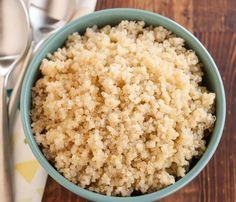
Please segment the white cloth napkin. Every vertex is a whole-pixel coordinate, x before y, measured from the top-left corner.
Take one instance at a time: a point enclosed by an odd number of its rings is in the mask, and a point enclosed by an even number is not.
[[[42,200],[42,198],[46,182],[47,177],[47,173],[45,171],[38,162],[32,153],[26,140],[24,134],[21,121],[19,109],[16,114],[16,119],[13,130],[13,148],[14,170],[14,174],[15,196],[16,202],[38,202]],[[78,5],[77,3],[78,8],[73,19],[78,18],[83,15],[87,14],[94,11],[96,4],[96,0],[78,0]],[[11,77],[11,81],[14,81],[15,79]],[[14,82],[10,82],[11,85],[14,85]],[[14,78],[14,73],[13,76]]]

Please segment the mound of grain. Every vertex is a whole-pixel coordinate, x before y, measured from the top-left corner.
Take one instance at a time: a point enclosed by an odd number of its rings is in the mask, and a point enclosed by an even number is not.
[[[43,60],[40,69],[43,75],[36,83],[32,91],[32,108],[31,112],[32,124],[32,129],[36,139],[46,157],[62,175],[79,186],[101,194],[128,196],[134,191],[146,193],[155,191],[174,183],[177,177],[183,177],[188,170],[192,158],[201,156],[205,149],[204,137],[212,130],[215,121],[214,110],[215,93],[211,93],[204,87],[200,85],[203,74],[198,58],[193,51],[185,48],[183,39],[176,36],[169,31],[162,27],[145,27],[145,22],[122,21],[119,25],[112,27],[108,25],[100,29],[95,26],[87,29],[83,36],[76,33],[70,35],[64,47],[60,48]]]

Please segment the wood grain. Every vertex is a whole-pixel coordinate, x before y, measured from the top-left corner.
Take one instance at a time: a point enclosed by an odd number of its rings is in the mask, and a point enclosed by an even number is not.
[[[235,21],[236,17],[236,1],[234,0],[222,0],[206,1],[202,0],[198,1],[194,1],[194,31],[199,32],[199,31],[212,32],[214,31],[219,32],[232,32],[236,30],[236,25]]]
[[[216,63],[222,76],[225,87],[227,102],[227,116],[222,140],[215,154],[209,163],[201,173],[201,174],[185,187],[177,192],[166,198],[161,200],[161,202],[225,202],[236,202],[236,125],[236,73],[236,0],[218,0],[212,1],[198,0],[118,0],[114,1],[110,0],[98,0],[96,10],[121,7],[127,7],[143,9],[153,11],[168,17],[176,21],[194,33],[210,52]],[[65,189],[49,177],[46,186],[43,199],[43,202],[89,202],[79,197]]]
[[[110,0],[98,0],[96,8],[96,10],[99,10],[113,8],[133,8],[142,9],[158,13],[159,14],[166,16],[174,20],[180,24],[184,26],[189,30],[192,31],[193,28],[192,11],[193,0],[140,0],[118,0],[114,1]]]

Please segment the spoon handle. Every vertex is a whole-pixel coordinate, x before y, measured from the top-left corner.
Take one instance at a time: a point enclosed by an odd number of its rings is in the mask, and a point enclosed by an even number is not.
[[[21,88],[24,76],[27,69],[28,64],[30,59],[32,55],[34,43],[32,43],[30,48],[27,53],[27,54],[24,59],[23,66],[22,64],[21,70],[18,76],[17,81],[12,92],[11,96],[9,100],[8,112],[9,116],[9,126],[12,126],[14,123],[14,119],[17,108],[19,103],[20,97]],[[11,130],[10,132],[12,132]]]
[[[10,161],[11,163],[10,153],[10,149],[11,145],[10,144],[10,140],[8,132],[8,121],[7,104],[7,100],[5,84],[5,76],[0,76],[0,197],[1,201],[8,202],[12,202],[13,200],[12,182],[11,175],[11,170],[12,172]]]

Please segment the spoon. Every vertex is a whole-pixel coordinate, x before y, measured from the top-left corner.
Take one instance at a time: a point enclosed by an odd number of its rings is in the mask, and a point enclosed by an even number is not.
[[[31,0],[29,6],[29,11],[30,19],[33,29],[33,37],[36,44],[37,42],[37,46],[41,45],[49,36],[50,35],[66,24],[72,16],[75,10],[76,6],[76,0],[60,0],[60,3],[58,3],[58,0]]]
[[[76,6],[76,0],[60,0],[60,2],[57,0],[30,0],[28,7],[30,18],[31,23],[33,31],[33,40],[31,44],[31,48],[29,50],[22,66],[15,85],[10,98],[9,103],[9,120],[10,126],[14,121],[14,117],[20,97],[20,92],[24,75],[27,69],[28,64],[31,58],[37,51],[40,46],[50,35],[54,33],[68,22],[74,13]]]
[[[6,87],[8,78],[10,73],[16,65],[20,60],[26,51],[28,45],[29,29],[29,22],[26,9],[21,1],[11,0],[1,0],[0,3],[0,195],[1,201],[8,202],[13,202],[13,191],[11,175],[11,165],[10,158],[11,160],[10,151],[10,140],[8,132],[8,121],[7,104]]]

